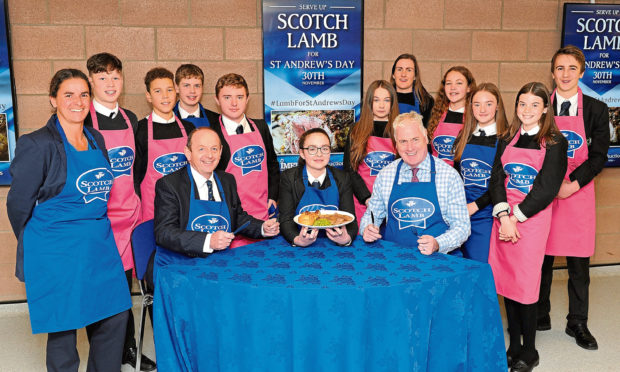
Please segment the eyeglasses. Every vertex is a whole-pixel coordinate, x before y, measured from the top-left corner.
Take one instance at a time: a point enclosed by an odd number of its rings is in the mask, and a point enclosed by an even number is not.
[[[320,149],[321,153],[324,154],[329,154],[331,151],[331,147],[326,145],[325,146],[319,147],[314,146],[304,147],[300,148],[305,150],[311,155],[316,155],[318,150]]]

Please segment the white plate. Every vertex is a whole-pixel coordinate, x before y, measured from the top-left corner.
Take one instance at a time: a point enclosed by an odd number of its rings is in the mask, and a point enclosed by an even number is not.
[[[348,216],[352,218],[353,219],[348,222],[344,223],[335,225],[323,226],[318,226],[308,225],[302,224],[298,222],[299,220],[300,215],[296,215],[294,218],[294,222],[301,226],[302,226],[314,229],[323,229],[334,228],[344,226],[354,221],[355,220],[355,216],[349,213],[344,211],[326,210],[320,210],[321,214],[326,214],[324,215],[337,213],[343,215]]]

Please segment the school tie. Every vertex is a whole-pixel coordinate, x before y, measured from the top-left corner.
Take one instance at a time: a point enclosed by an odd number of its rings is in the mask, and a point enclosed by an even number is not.
[[[412,178],[411,182],[419,182],[419,180],[417,176],[417,171],[418,173],[419,168],[412,168]]]
[[[208,189],[208,200],[211,201],[215,201],[213,191],[212,185],[212,181],[211,180],[207,180],[206,182]]]
[[[486,136],[486,134],[484,130],[483,129],[479,129],[479,136],[484,137]]]
[[[320,184],[319,181],[313,181],[310,185],[310,186],[315,188],[318,189],[320,188]]]
[[[243,134],[244,130],[243,125],[242,126],[241,124],[237,126],[236,130],[236,134]]]
[[[115,115],[115,112],[111,112],[109,116],[110,119],[114,119]]]
[[[189,115],[187,116],[188,120],[190,118],[196,118],[196,116],[194,115]]]
[[[571,105],[570,101],[565,101],[561,104],[560,115],[558,116],[569,116],[569,109]]]

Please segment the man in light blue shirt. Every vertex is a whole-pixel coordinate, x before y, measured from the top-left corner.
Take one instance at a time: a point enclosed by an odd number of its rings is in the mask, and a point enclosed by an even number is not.
[[[451,167],[441,160],[428,154],[428,137],[419,114],[413,112],[399,115],[393,122],[397,153],[401,157],[381,170],[375,182],[367,210],[360,223],[360,230],[366,242],[372,242],[382,238],[410,246],[417,246],[421,253],[429,255],[434,252],[449,253],[460,247],[470,234],[470,221],[467,209],[463,183],[458,173]],[[385,233],[381,234],[379,228],[384,219],[387,219]]]

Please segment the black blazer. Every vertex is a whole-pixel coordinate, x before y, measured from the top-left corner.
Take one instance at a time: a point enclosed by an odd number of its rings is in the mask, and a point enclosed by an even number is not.
[[[266,152],[266,160],[268,176],[268,199],[277,200],[279,194],[280,168],[274,148],[273,141],[269,128],[264,120],[260,119],[248,119],[253,121],[262,138]],[[230,148],[225,139],[222,132],[223,123],[220,125],[221,115],[211,116],[208,111],[207,116],[210,120],[211,128],[215,130],[220,138],[222,145],[222,151],[220,160],[217,169],[225,171],[230,161],[231,153]]]
[[[154,229],[157,244],[162,247],[192,257],[207,257],[203,250],[206,233],[186,230],[189,217],[189,210],[191,187],[196,187],[194,180],[190,178],[185,167],[158,180],[155,187],[154,214]],[[253,217],[243,210],[237,192],[237,186],[233,175],[222,171],[215,171],[222,184],[223,190],[219,189],[220,195],[224,194],[226,203],[231,217],[231,232],[247,221],[251,221],[250,225],[240,233],[251,238],[262,238],[261,229],[263,221]],[[195,192],[196,200],[200,196]]]
[[[588,159],[573,171],[569,176],[571,181],[577,180],[580,186],[583,187],[593,180],[596,175],[601,172],[607,161],[607,154],[610,142],[609,121],[609,110],[606,104],[596,99],[583,94],[583,106],[584,126],[588,147]],[[556,101],[554,105],[557,113],[560,113]]]
[[[15,276],[24,282],[23,263],[23,246],[22,237],[23,231],[31,216],[36,203],[41,203],[56,196],[61,192],[65,185],[67,173],[67,160],[62,138],[56,127],[57,116],[53,114],[45,126],[29,134],[23,135],[18,139],[15,152],[15,156],[10,166],[10,172],[12,179],[11,187],[7,196],[7,213],[15,235],[18,240]],[[103,137],[100,133],[91,127],[84,126],[84,130],[88,131],[93,137],[98,147],[106,159],[109,160]]]
[[[280,181],[280,197],[279,201],[280,221],[280,231],[282,236],[291,244],[296,236],[299,235],[300,228],[293,220],[298,205],[305,191],[306,186],[303,181],[303,165],[283,171]],[[348,172],[328,166],[331,171],[339,191],[339,209],[355,215],[351,178]],[[358,221],[354,221],[346,225],[347,231],[352,239],[355,239],[358,232]],[[326,177],[320,189],[325,189],[331,185],[329,177]]]

